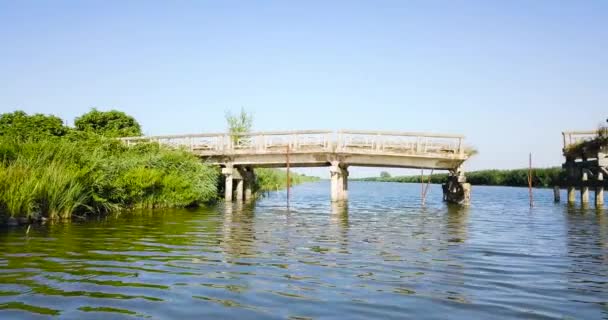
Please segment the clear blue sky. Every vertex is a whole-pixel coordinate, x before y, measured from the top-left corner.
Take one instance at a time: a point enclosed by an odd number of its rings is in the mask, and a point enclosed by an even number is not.
[[[468,165],[468,169],[524,167],[527,163],[527,153],[533,151],[536,166],[560,165],[562,129],[593,129],[608,116],[608,1],[213,1],[0,1],[0,112],[20,110],[55,114],[69,121],[93,107],[122,110],[138,118],[146,134],[167,134],[225,130],[224,112],[244,107],[254,114],[256,130],[303,129],[368,129],[463,133],[480,152]],[[378,171],[360,170],[355,175],[364,175]]]

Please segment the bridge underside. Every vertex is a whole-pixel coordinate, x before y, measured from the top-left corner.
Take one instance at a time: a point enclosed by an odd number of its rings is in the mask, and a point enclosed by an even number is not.
[[[463,187],[465,181],[461,166],[466,159],[452,155],[386,154],[386,153],[379,154],[369,153],[361,154],[345,152],[301,152],[287,153],[279,153],[255,154],[239,153],[216,155],[199,155],[206,163],[220,165],[226,178],[226,191],[225,198],[231,200],[234,194],[237,201],[251,196],[250,186],[254,183],[249,179],[255,179],[253,168],[281,168],[286,167],[289,161],[289,167],[330,167],[331,179],[331,201],[343,201],[348,199],[348,168],[352,166],[446,170],[450,173],[450,179],[444,188],[444,200],[461,203],[468,201],[469,193],[467,186]]]
[[[330,166],[337,161],[344,167],[352,166],[375,167],[404,168],[448,170],[457,170],[463,163],[465,159],[456,158],[415,155],[360,154],[352,153],[323,153],[318,153],[248,154],[239,154],[216,156],[199,156],[207,163],[225,166],[228,164],[235,166],[259,168],[277,168],[286,167],[289,158],[289,167],[317,167]]]

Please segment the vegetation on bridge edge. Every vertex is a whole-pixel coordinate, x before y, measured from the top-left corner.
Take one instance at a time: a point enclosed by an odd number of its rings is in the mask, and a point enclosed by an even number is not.
[[[586,154],[596,155],[600,149],[608,147],[608,126],[600,126],[596,132],[596,137],[590,140],[584,140],[574,144],[569,145],[564,149],[564,153],[566,156],[574,159],[578,157],[582,157]]]
[[[113,138],[141,133],[141,126],[131,117],[116,110],[105,112],[94,110],[78,118],[74,128],[65,126],[61,118],[41,114],[29,115],[21,111],[0,114],[0,222],[18,219],[24,222],[37,219],[51,219],[77,217],[141,208],[191,207],[218,201],[219,167],[206,165],[187,151],[160,146],[153,143],[136,145],[129,147]],[[281,170],[258,170],[258,180],[257,191],[272,190],[285,185],[285,174]],[[292,173],[292,183],[305,182],[308,178]]]

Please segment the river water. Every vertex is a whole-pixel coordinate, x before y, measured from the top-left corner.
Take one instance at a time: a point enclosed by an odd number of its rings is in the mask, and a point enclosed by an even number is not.
[[[28,236],[24,227],[0,229],[0,319],[134,319],[138,318],[161,319],[427,319],[518,318],[541,319],[608,319],[608,225],[606,213],[553,203],[552,190],[535,190],[536,208],[529,209],[527,188],[473,187],[473,203],[467,208],[442,204],[440,186],[432,186],[424,209],[420,204],[420,186],[415,184],[351,182],[349,206],[330,206],[328,181],[299,185],[293,189],[290,209],[285,206],[285,192],[273,193],[251,205],[221,205],[205,209],[149,212],[91,221],[32,226]]]

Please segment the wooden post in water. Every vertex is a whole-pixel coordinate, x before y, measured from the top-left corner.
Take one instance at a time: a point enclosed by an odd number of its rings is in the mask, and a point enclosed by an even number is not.
[[[560,201],[560,187],[558,186],[554,186],[554,201],[555,203],[559,203]]]
[[[529,168],[528,177],[529,193],[530,207],[533,207],[533,201],[532,182],[532,153],[530,153],[529,156]]]
[[[286,156],[286,181],[287,192],[286,196],[287,202],[287,207],[289,207],[290,197],[290,146],[288,141]]]

